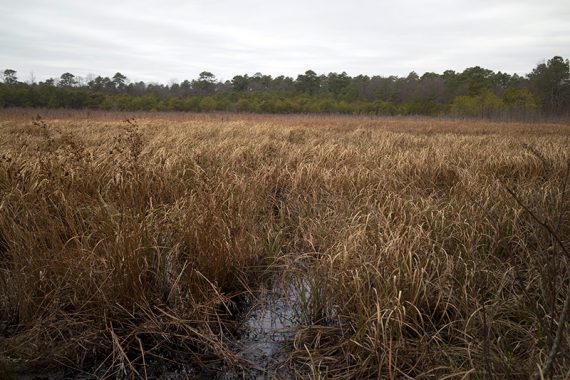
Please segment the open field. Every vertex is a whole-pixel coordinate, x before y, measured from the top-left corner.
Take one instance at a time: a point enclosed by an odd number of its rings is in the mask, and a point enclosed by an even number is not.
[[[570,152],[570,126],[561,124],[523,124],[420,118],[158,114],[126,114],[50,111],[35,119],[36,112],[15,110],[0,112],[0,378],[14,378],[46,367],[66,374],[73,369],[102,378],[198,377],[227,372],[238,378],[263,364],[239,353],[244,321],[262,286],[280,290],[290,302],[294,327],[283,341],[282,362],[256,370],[283,377],[421,379],[451,378],[496,379],[526,379],[552,360],[551,374],[560,379],[570,377],[570,334],[562,315],[570,284],[570,192],[567,188]]]

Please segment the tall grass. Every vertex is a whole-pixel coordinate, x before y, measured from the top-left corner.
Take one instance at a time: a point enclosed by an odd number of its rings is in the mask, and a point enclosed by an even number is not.
[[[557,228],[558,235],[567,248],[570,225],[565,173],[570,152],[570,127],[563,125],[517,124],[429,119],[219,115],[186,117],[141,115],[125,122],[112,114],[51,115],[31,122],[31,115],[4,115],[0,124],[0,356],[4,372],[18,373],[39,366],[82,368],[101,377],[129,376],[145,377],[157,372],[155,363],[191,362],[197,367],[227,368],[241,365],[231,346],[240,295],[259,285],[262,271],[273,265],[281,267],[283,278],[303,278],[304,295],[297,306],[301,325],[291,345],[289,364],[300,377],[368,378],[527,378],[545,363],[556,332],[569,278],[568,259],[550,235],[506,190],[510,188],[524,205]],[[553,366],[556,377],[568,376],[570,337],[565,333]]]

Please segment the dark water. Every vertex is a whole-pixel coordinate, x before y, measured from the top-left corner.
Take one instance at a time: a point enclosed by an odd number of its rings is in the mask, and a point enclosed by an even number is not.
[[[239,331],[239,338],[236,343],[238,356],[245,362],[247,371],[238,375],[234,373],[225,374],[222,379],[246,378],[251,379],[287,379],[294,378],[287,360],[289,355],[292,341],[299,323],[299,308],[301,300],[305,298],[307,290],[306,284],[296,279],[283,283],[283,281],[274,282],[263,288],[255,295],[255,299],[249,312],[245,315],[244,322]]]

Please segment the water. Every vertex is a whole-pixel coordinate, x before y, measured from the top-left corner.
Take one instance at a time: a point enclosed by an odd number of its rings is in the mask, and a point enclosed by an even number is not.
[[[245,322],[239,330],[240,336],[237,342],[238,350],[238,356],[245,361],[249,369],[246,378],[257,379],[275,378],[284,379],[293,378],[286,361],[290,350],[290,343],[294,337],[299,321],[298,308],[302,293],[306,291],[305,283],[297,281],[292,281],[286,284],[272,283],[260,290],[249,312],[244,318]],[[224,378],[229,379],[234,377],[230,376]]]

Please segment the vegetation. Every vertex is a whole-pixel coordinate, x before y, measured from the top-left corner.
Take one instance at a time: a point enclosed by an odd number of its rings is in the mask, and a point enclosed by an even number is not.
[[[231,346],[244,295],[254,290],[272,268],[303,290],[296,306],[300,325],[290,344],[287,365],[300,378],[527,378],[552,361],[544,376],[568,377],[570,338],[563,316],[570,278],[568,189],[570,133],[569,125],[500,123],[433,119],[303,116],[129,114],[125,122],[117,113],[49,111],[32,122],[30,112],[3,111],[0,126],[0,372],[6,377],[39,368],[68,366],[105,378],[156,376],[157,363],[184,363],[219,371],[244,365]],[[487,102],[498,102],[489,94],[482,93]],[[459,99],[453,107],[470,107]]]
[[[568,60],[557,56],[540,64],[525,77],[485,69],[478,66],[467,68],[461,74],[447,69],[443,74],[425,73],[420,77],[414,71],[406,77],[359,76],[351,77],[344,72],[319,75],[310,69],[295,79],[283,76],[273,77],[259,73],[252,76],[238,74],[231,81],[219,82],[213,73],[203,71],[198,79],[167,85],[128,81],[127,77],[117,72],[112,78],[100,77],[80,78],[66,72],[57,80],[51,79],[38,83],[19,82],[15,70],[5,69],[0,90],[0,107],[28,107],[90,109],[132,111],[183,111],[200,112],[223,111],[257,113],[305,113],[391,115],[453,115],[457,116],[530,119],[540,115],[568,116],[570,112],[570,66]]]

